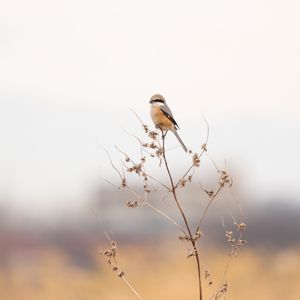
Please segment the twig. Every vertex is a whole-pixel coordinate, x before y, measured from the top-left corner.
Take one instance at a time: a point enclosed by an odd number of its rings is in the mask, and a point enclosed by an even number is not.
[[[161,130],[162,134],[163,154],[163,158],[165,165],[170,181],[172,189],[172,193],[177,206],[181,214],[188,232],[189,239],[192,244],[193,248],[193,254],[194,254],[196,258],[197,268],[198,279],[199,295],[199,300],[203,299],[202,291],[200,262],[198,250],[195,239],[194,238],[190,229],[187,219],[183,210],[178,200],[176,190],[170,170],[168,164],[165,152],[165,138],[168,131],[164,134],[165,133]]]
[[[206,133],[206,137],[205,144],[202,145],[202,150],[199,155],[198,158],[200,159],[204,153],[207,153],[207,148],[206,148],[208,143],[210,131],[209,126],[209,124],[207,120],[204,116],[203,113],[201,113],[204,120],[206,124],[207,128]],[[187,170],[181,178],[177,183],[175,186],[176,189],[179,185],[182,179],[184,179],[189,173],[193,168],[194,171],[195,167],[194,162]]]
[[[143,300],[143,299],[134,288],[128,281],[125,277],[126,276],[122,276],[121,278],[123,281],[132,291],[137,297],[138,299]]]
[[[199,230],[202,223],[205,217],[210,206],[214,200],[220,192],[222,190],[223,186],[221,184],[218,189],[211,197],[211,198],[208,203],[200,219],[199,224],[197,228],[197,230]]]
[[[122,280],[130,289],[136,296],[138,299],[143,300],[143,299],[137,291],[127,279],[126,280],[125,274],[121,269],[116,257],[117,255],[117,248],[116,244],[109,236],[104,228],[103,229],[103,230],[110,244],[110,246],[111,248],[101,253],[107,257],[108,257],[108,264],[111,266],[113,271],[116,272],[117,272],[118,277],[122,279]]]
[[[143,142],[136,136],[130,133],[125,130],[125,132],[129,135],[133,137],[140,143],[142,150],[143,151],[147,153],[147,154],[151,156],[152,154],[148,151],[146,150]],[[153,180],[158,183],[169,191],[171,191],[171,190],[168,186],[156,179],[156,178],[145,172],[144,173],[145,175]],[[121,150],[116,146],[115,146],[117,150],[121,153],[126,157],[134,164],[134,163],[126,153]],[[136,116],[139,118],[137,114]],[[133,112],[136,114],[134,111]],[[140,118],[139,120],[141,121]]]
[[[137,113],[132,109],[129,110],[132,112],[133,112],[140,122],[143,127],[146,126],[141,119]]]
[[[131,193],[136,197],[141,200],[141,202],[145,204],[151,208],[155,211],[163,216],[173,224],[181,231],[187,236],[189,236],[185,231],[179,224],[166,214],[156,207],[152,205],[149,201],[139,195],[127,186],[128,189],[130,193]]]
[[[123,178],[120,172],[115,166],[112,161],[110,156],[107,150],[105,148],[104,150],[106,153],[109,159],[110,163],[112,167],[118,174],[123,181]]]

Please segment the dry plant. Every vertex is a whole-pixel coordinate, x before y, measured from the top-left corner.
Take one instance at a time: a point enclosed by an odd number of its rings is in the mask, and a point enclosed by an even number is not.
[[[136,290],[130,283],[127,279],[118,262],[117,255],[118,252],[117,243],[111,239],[107,233],[105,231],[105,234],[110,244],[110,248],[100,252],[101,254],[107,258],[107,264],[111,267],[112,271],[116,273],[118,277],[122,279],[123,281],[131,290],[136,296],[137,298],[142,300],[143,299]]]
[[[209,135],[209,128],[207,120],[204,118],[207,128],[206,141],[199,148],[199,152],[187,151],[190,158],[190,164],[182,175],[176,181],[170,169],[166,147],[166,141],[167,133],[157,128],[152,129],[142,121],[140,117],[133,111],[141,124],[144,132],[144,140],[131,134],[138,142],[140,149],[140,155],[137,160],[133,158],[128,154],[117,147],[116,150],[123,156],[121,169],[117,168],[108,152],[106,151],[111,165],[118,175],[120,179],[120,183],[116,187],[120,190],[126,190],[133,196],[133,200],[128,200],[126,204],[128,208],[136,208],[140,206],[147,206],[173,224],[180,232],[178,236],[179,240],[189,243],[191,247],[188,252],[187,258],[194,258],[197,270],[198,290],[199,300],[204,300],[203,289],[203,281],[206,281],[209,287],[214,286],[212,277],[208,270],[202,270],[200,260],[199,245],[202,235],[201,229],[212,204],[224,188],[231,188],[233,183],[232,179],[226,170],[220,170],[208,154],[207,148]],[[178,195],[178,190],[184,188],[193,181],[197,170],[199,169],[204,158],[208,158],[213,164],[218,175],[217,187],[214,189],[204,189],[200,183],[201,190],[207,195],[208,201],[199,218],[196,227],[192,228],[191,221],[184,210]],[[227,229],[223,221],[224,232],[231,249],[229,255],[222,279],[217,288],[215,288],[210,296],[206,296],[205,299],[219,299],[227,292],[228,288],[226,277],[231,258],[237,256],[240,249],[246,242],[243,238],[243,233],[246,227],[245,223],[241,221],[237,222],[232,216],[236,230]],[[181,221],[176,220],[156,206],[149,199],[149,195],[155,191],[154,185],[159,185],[168,195],[171,194],[181,217]],[[106,234],[107,238],[110,243],[110,249],[101,252],[108,258],[108,263],[117,274],[129,287],[139,299],[143,299],[141,297],[129,282],[125,278],[125,274],[120,268],[116,259],[117,252],[116,243]],[[162,182],[147,172],[147,163],[154,159],[158,159],[158,168],[165,168],[168,183]],[[128,177],[128,173],[136,175],[142,182],[142,193],[135,191],[129,183]]]

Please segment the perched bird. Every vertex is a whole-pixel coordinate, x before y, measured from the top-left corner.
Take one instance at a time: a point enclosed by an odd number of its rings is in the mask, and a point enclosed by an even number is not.
[[[159,94],[154,94],[151,98],[149,102],[151,104],[150,113],[152,120],[157,128],[159,128],[164,131],[168,131],[169,130],[173,132],[177,138],[185,152],[187,152],[187,149],[177,132],[177,129],[179,129],[179,127],[173,116],[173,115],[170,109],[166,103],[166,101],[163,96]]]

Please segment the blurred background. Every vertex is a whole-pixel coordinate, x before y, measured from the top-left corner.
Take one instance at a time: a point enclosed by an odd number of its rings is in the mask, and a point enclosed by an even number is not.
[[[129,279],[146,299],[196,299],[196,287],[194,261],[185,259],[188,245],[177,240],[178,230],[146,207],[127,209],[126,202],[132,198],[107,182],[120,185],[118,174],[111,167],[105,148],[120,171],[122,154],[115,150],[115,145],[138,160],[141,148],[131,134],[144,138],[140,123],[130,109],[134,110],[146,124],[151,124],[148,99],[157,92],[164,95],[181,129],[179,133],[188,147],[197,153],[206,139],[206,118],[209,124],[208,156],[204,157],[194,183],[181,192],[187,212],[193,223],[198,220],[208,200],[199,185],[215,190],[218,177],[214,165],[229,172],[234,182],[232,189],[226,189],[216,200],[206,220],[201,248],[203,270],[209,270],[214,284],[210,287],[204,282],[206,296],[214,292],[222,278],[230,250],[224,234],[225,229],[233,230],[234,220],[245,222],[247,246],[230,265],[228,279],[230,299],[299,299],[300,269],[299,197],[300,109],[299,101],[300,59],[300,4],[296,1],[169,1],[126,1],[14,0],[0,2],[0,297],[7,299],[135,299],[130,291],[111,271],[98,251],[109,246],[104,234],[104,228],[120,247],[120,261]],[[167,141],[174,178],[179,178],[190,162],[171,134]],[[155,192],[150,200],[180,221],[171,198]],[[164,171],[155,160],[149,160],[151,174],[166,183]],[[139,178],[131,177],[132,189],[139,190]]]

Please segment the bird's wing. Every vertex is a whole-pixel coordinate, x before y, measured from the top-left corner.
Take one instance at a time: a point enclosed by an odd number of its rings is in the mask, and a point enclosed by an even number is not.
[[[164,105],[160,107],[161,110],[168,119],[174,124],[175,128],[175,129],[179,129],[179,127],[177,123],[174,118],[170,109],[167,105],[168,104],[164,104]]]

